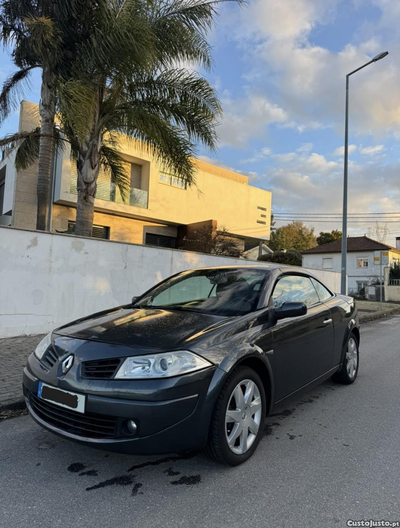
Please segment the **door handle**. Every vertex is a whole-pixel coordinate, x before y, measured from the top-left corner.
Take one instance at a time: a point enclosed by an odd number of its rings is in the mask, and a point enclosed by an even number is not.
[[[327,319],[322,322],[326,325],[327,325],[331,323],[332,323],[332,319],[330,318],[331,319]]]

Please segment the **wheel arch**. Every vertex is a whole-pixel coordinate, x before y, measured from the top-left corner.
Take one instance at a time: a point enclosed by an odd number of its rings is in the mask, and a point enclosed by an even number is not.
[[[355,326],[350,330],[350,334],[349,335],[352,333],[354,334],[357,340],[358,345],[360,345],[360,332],[359,328]]]
[[[266,415],[268,416],[272,410],[273,400],[273,387],[274,389],[272,374],[271,370],[264,360],[260,357],[252,355],[254,356],[246,356],[236,363],[232,370],[239,366],[246,366],[253,369],[256,373],[260,375],[261,380],[263,384],[266,397]]]
[[[348,326],[345,333],[342,345],[341,364],[343,364],[345,356],[347,343],[349,339],[352,334],[354,335],[357,341],[358,346],[360,346],[360,337],[361,339],[359,327],[357,325],[355,320],[353,319]]]

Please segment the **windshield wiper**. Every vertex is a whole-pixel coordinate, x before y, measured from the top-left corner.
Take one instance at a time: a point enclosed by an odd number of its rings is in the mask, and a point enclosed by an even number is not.
[[[198,312],[202,312],[198,309],[192,308],[181,306],[183,305],[166,305],[162,306],[154,306],[154,308],[156,308],[166,310],[186,311]]]

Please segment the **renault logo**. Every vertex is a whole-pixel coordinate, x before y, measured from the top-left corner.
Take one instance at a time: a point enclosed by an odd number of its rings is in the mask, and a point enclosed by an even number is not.
[[[67,358],[63,360],[62,365],[62,370],[63,374],[66,374],[72,366],[74,361],[74,355],[70,354]]]

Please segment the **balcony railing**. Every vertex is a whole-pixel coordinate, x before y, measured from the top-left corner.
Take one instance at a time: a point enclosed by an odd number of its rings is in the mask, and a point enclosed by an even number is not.
[[[148,209],[148,191],[141,189],[131,188],[128,196],[123,199],[119,190],[105,175],[99,175],[97,186],[96,198],[99,199],[116,203],[121,204],[144,208]],[[72,177],[71,180],[70,193],[77,195],[77,185],[76,178]]]

